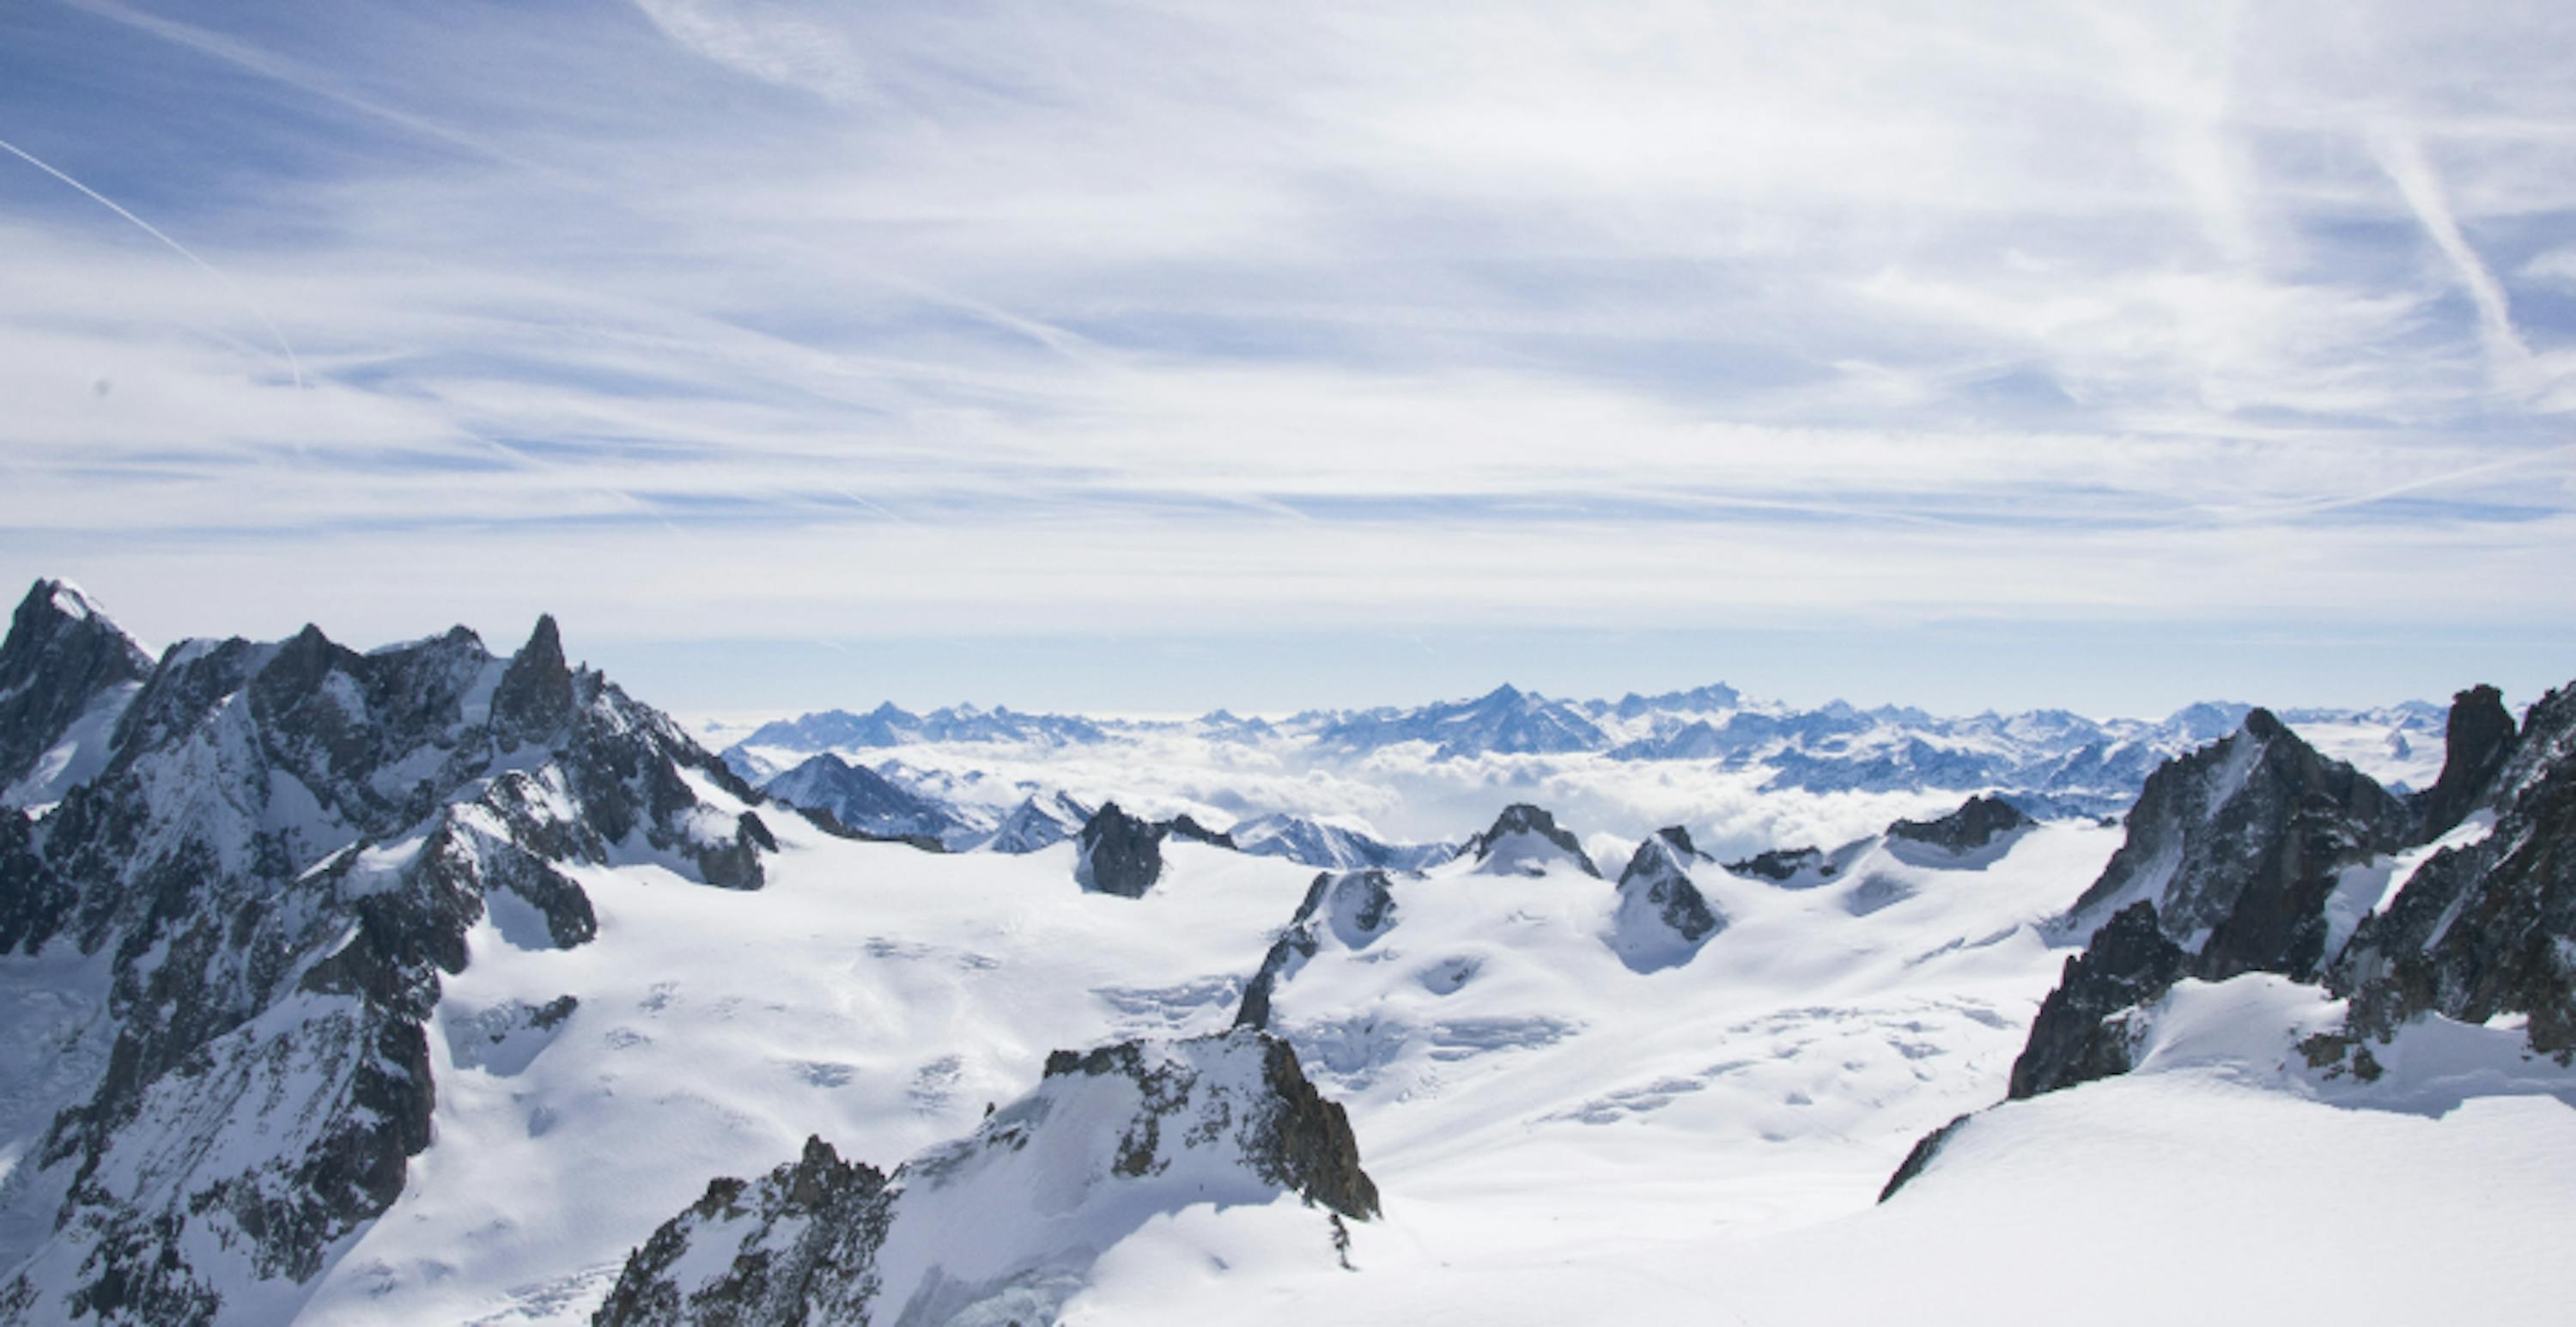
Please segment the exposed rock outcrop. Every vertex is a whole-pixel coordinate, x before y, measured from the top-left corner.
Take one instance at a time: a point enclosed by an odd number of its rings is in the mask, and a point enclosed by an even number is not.
[[[2488,793],[2514,753],[2518,737],[2515,721],[2503,704],[2500,691],[2490,685],[2481,684],[2456,693],[2445,728],[2445,762],[2435,785],[2416,796],[2413,806],[2419,818],[2417,839],[2428,843],[2458,825]]]
[[[821,1139],[808,1140],[802,1156],[755,1183],[724,1178],[635,1252],[594,1321],[600,1327],[719,1322],[744,1327],[811,1323],[1045,1321],[1079,1289],[1097,1256],[1151,1217],[1199,1203],[1263,1203],[1290,1192],[1340,1218],[1371,1219],[1380,1205],[1341,1106],[1320,1097],[1286,1043],[1252,1029],[1178,1042],[1131,1042],[1050,1056],[1037,1089],[990,1115],[972,1137],[918,1155],[888,1175],[843,1160]]]
[[[1901,819],[1891,824],[1885,834],[1890,839],[1926,845],[1958,857],[1984,850],[2002,840],[2034,826],[2037,822],[2001,797],[1981,795],[1968,798],[1958,809],[1943,816],[1926,820]]]
[[[2431,1012],[2477,1024],[2501,1014],[2527,1014],[2526,1030],[2533,1049],[2566,1057],[2576,1052],[2576,685],[2551,692],[2532,706],[2516,749],[2474,799],[2498,806],[2497,823],[2483,839],[2437,853],[2414,873],[2384,909],[2364,920],[2328,975],[2329,987],[2351,996],[2352,1029],[2384,1041],[2406,1020]]]
[[[1230,850],[1239,846],[1228,832],[1210,830],[1185,812],[1164,825],[1169,837],[1201,843]]]
[[[1597,879],[1600,873],[1573,834],[1559,827],[1550,812],[1524,802],[1508,806],[1487,831],[1471,837],[1461,855],[1474,859],[1478,874],[1542,874],[1554,866],[1569,866]]]
[[[1766,879],[1776,883],[1788,882],[1804,871],[1813,870],[1825,878],[1836,872],[1821,849],[1811,846],[1792,848],[1775,848],[1725,865],[1723,869],[1735,874]]]
[[[1647,838],[1631,857],[1616,886],[1619,902],[1613,914],[1609,943],[1627,966],[1636,971],[1654,971],[1688,962],[1708,939],[1724,928],[1725,920],[1709,903],[1691,879],[1690,868],[1711,859],[1696,850],[1684,828],[1668,827]]]
[[[881,1282],[871,1269],[851,1276],[846,1269],[866,1268],[885,1236],[891,1199],[885,1174],[866,1164],[843,1161],[828,1143],[810,1136],[799,1158],[753,1183],[736,1178],[716,1178],[699,1201],[659,1228],[629,1260],[592,1322],[627,1327],[685,1327],[703,1323],[748,1324],[865,1323]],[[721,1261],[693,1277],[682,1259],[713,1248]]]
[[[2132,1043],[2123,1017],[2133,1008],[2157,999],[2185,974],[2188,954],[2161,931],[2153,904],[2141,899],[2121,910],[2094,936],[2083,954],[2067,959],[2059,985],[2041,1005],[2025,1048],[2012,1067],[2008,1096],[2013,1100],[2128,1071]]]
[[[1973,1114],[1961,1114],[1919,1139],[1881,1190],[1876,1202],[1885,1203],[1926,1169],[1942,1150],[1973,1118]]]
[[[1161,846],[1170,829],[1167,825],[1144,821],[1125,812],[1114,801],[1103,804],[1079,832],[1075,879],[1086,892],[1104,893],[1126,898],[1141,898],[1159,879],[1164,868]]]
[[[1314,879],[1290,922],[1274,941],[1247,987],[1233,1026],[1267,1029],[1276,988],[1319,951],[1326,934],[1353,951],[1365,948],[1396,925],[1397,909],[1389,874],[1374,870],[1321,873]]]

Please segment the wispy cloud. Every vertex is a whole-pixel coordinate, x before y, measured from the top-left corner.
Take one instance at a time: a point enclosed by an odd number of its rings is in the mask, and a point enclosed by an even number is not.
[[[0,135],[164,227],[239,287],[239,299],[23,161],[0,158],[0,549],[23,576],[62,569],[175,624],[216,628],[281,600],[335,599],[357,633],[537,601],[632,636],[724,635],[791,618],[793,633],[1272,624],[1621,623],[2311,614],[2464,622],[2567,613],[2576,332],[2565,294],[2576,200],[2576,102],[2552,59],[2576,40],[2576,18],[2541,6],[2454,20],[2415,6],[1999,8],[1319,5],[1227,12],[1147,0],[1081,9],[692,0],[573,7],[314,5],[236,11],[88,0],[0,17]],[[261,316],[297,348],[309,391],[274,370]]]

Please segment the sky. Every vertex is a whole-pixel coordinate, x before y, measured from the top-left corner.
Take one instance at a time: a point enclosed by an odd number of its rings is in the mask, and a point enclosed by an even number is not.
[[[2195,698],[2361,705],[2495,681],[2520,702],[2576,673],[2576,10],[2562,4],[1799,5],[794,3],[790,0],[191,4],[18,0],[0,28],[0,577],[69,576],[145,638],[284,635],[308,620],[361,647],[468,623],[505,648],[551,610],[574,650],[659,705],[704,714],[967,700],[1035,708],[1274,710],[1472,695],[1506,679],[1550,694],[1613,695],[1720,680],[1778,699],[2155,714]]]

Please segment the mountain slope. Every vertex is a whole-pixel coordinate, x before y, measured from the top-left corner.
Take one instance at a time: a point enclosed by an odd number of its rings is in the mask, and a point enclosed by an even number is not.
[[[272,1320],[292,1310],[340,1244],[396,1200],[413,1157],[429,1144],[435,1097],[427,1035],[444,979],[466,966],[468,931],[496,918],[515,943],[555,949],[591,940],[595,914],[570,865],[651,860],[710,884],[756,889],[770,836],[716,760],[594,673],[570,669],[550,618],[509,661],[492,658],[468,631],[361,656],[309,628],[283,643],[184,642],[162,658],[120,719],[106,767],[38,820],[12,813],[0,841],[0,930],[15,1021],[38,973],[72,972],[55,1050],[68,1070],[6,1104],[15,1162],[0,1185],[0,1267],[13,1268],[0,1302],[14,1318],[162,1323]]]

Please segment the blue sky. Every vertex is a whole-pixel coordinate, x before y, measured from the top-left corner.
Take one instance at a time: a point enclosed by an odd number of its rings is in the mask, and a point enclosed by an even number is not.
[[[1609,695],[1724,678],[1760,695],[2151,712],[2197,697],[2364,703],[2495,680],[2521,699],[2576,674],[2576,79],[2576,12],[2550,5],[1917,6],[1382,4],[1283,6],[716,3],[194,5],[26,0],[0,20],[0,573],[74,577],[145,635],[283,634],[309,618],[360,644],[470,623],[501,644],[551,609],[583,654],[684,711],[962,700],[1062,707],[1279,709],[1527,687]]]

